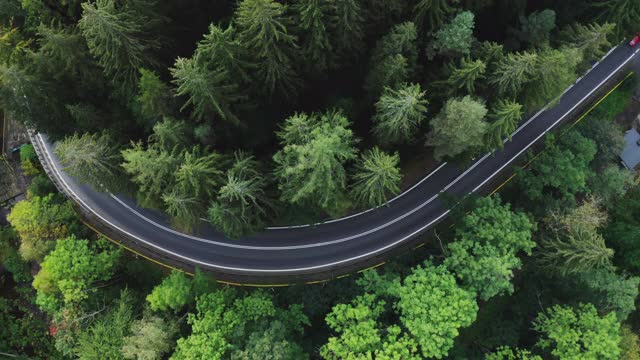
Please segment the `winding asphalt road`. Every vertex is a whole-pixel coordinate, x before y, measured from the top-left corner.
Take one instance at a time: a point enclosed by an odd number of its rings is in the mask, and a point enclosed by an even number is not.
[[[351,270],[364,267],[383,257],[392,249],[407,243],[430,229],[449,214],[438,193],[445,192],[458,196],[476,192],[505,170],[548,132],[561,123],[573,117],[604,90],[608,89],[617,77],[636,56],[639,51],[624,44],[613,49],[582,78],[566,91],[557,105],[534,115],[520,126],[502,151],[482,157],[466,169],[460,169],[453,164],[444,164],[413,187],[394,199],[386,206],[335,221],[309,226],[270,228],[257,235],[237,240],[230,240],[207,226],[197,236],[189,235],[171,229],[167,218],[160,213],[138,207],[132,199],[96,192],[65,174],[54,154],[52,146],[42,134],[32,134],[32,140],[49,175],[67,196],[77,203],[89,222],[98,222],[109,228],[111,238],[136,242],[147,250],[145,255],[156,258],[171,258],[182,264],[184,269],[203,268],[220,274],[222,279],[239,279],[256,283],[303,281],[336,276]]]

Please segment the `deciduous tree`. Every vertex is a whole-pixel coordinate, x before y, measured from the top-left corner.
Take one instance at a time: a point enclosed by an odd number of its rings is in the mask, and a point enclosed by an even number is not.
[[[447,24],[438,30],[435,34],[435,39],[432,47],[440,54],[467,55],[470,53],[471,46],[473,38],[473,32],[475,24],[474,20],[475,16],[472,12],[467,11],[460,13]]]
[[[598,316],[596,309],[590,304],[582,304],[577,309],[556,305],[539,314],[534,324],[534,329],[539,332],[541,337],[536,344],[555,357],[562,359],[603,359],[618,360],[620,355],[620,325],[613,312],[603,317]]]
[[[432,130],[428,135],[426,145],[435,147],[434,157],[439,161],[446,156],[455,156],[467,151],[483,145],[483,138],[487,129],[487,125],[484,119],[487,113],[486,105],[466,95],[464,98],[456,98],[448,100],[438,115],[432,120],[431,124]]]

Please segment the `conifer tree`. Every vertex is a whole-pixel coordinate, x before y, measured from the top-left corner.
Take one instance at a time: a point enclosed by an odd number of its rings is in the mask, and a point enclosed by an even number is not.
[[[295,36],[289,33],[287,20],[285,16],[288,7],[272,0],[243,0],[238,7],[236,20],[239,30],[239,38],[256,57],[255,61],[259,65],[257,71],[258,80],[266,86],[269,95],[278,92],[289,98],[296,98],[299,87],[299,81],[293,59],[297,45]]]
[[[218,229],[231,238],[236,238],[250,234],[263,228],[267,218],[274,209],[271,201],[265,191],[267,185],[266,176],[259,171],[257,162],[254,157],[238,151],[235,155],[235,163],[228,172],[226,181],[220,190],[216,201],[211,204],[208,211],[208,218]]]
[[[364,45],[364,38],[365,34],[364,30],[365,20],[363,14],[364,11],[359,0],[343,0],[332,2],[333,12],[331,27],[335,33],[334,39],[336,53],[343,59],[350,59],[362,52]]]
[[[577,23],[564,28],[560,35],[563,44],[580,49],[584,55],[584,60],[586,61],[598,59],[604,55],[606,50],[611,47],[611,43],[608,38],[615,32],[615,24],[607,23],[602,24],[594,23],[584,25]]]
[[[389,87],[394,88],[407,80],[416,71],[418,54],[417,41],[417,30],[415,26],[412,22],[406,22],[394,26],[391,31],[377,42],[370,61],[370,66],[368,74],[365,80],[365,87],[371,96],[377,97],[385,87]]]
[[[166,213],[172,217],[173,224],[188,231],[191,231],[194,225],[198,222],[201,208],[201,201],[191,194],[177,188],[175,188],[170,192],[162,195],[162,200],[164,203]]]
[[[248,71],[255,66],[249,59],[245,45],[239,40],[237,30],[231,25],[224,29],[211,23],[209,27],[209,31],[198,44],[196,52],[200,65],[214,72],[222,69],[224,73],[228,76],[227,84],[238,84],[249,80]]]
[[[301,32],[301,53],[308,67],[319,73],[323,73],[329,68],[333,66],[333,49],[332,42],[329,37],[330,13],[331,8],[328,0],[300,0],[295,8],[299,16],[298,26]]]
[[[156,120],[161,117],[170,115],[173,103],[172,92],[168,85],[162,82],[158,75],[154,72],[141,67],[138,88],[138,93],[136,100],[140,107],[140,112],[143,117],[150,119]]]
[[[475,83],[479,80],[483,78],[486,70],[486,64],[481,60],[472,61],[468,58],[463,58],[458,67],[450,66],[450,74],[446,82],[449,88],[449,93],[451,94],[458,90],[464,89],[468,94],[472,94],[475,90]]]
[[[119,166],[121,159],[119,148],[113,141],[110,136],[105,133],[101,134],[89,134],[87,133],[80,135],[76,133],[72,136],[64,139],[56,144],[55,152],[67,173],[90,185],[95,189],[99,191],[116,191],[121,181],[121,172]]]
[[[158,40],[151,40],[145,32],[146,26],[151,19],[127,6],[118,7],[115,0],[96,0],[96,3],[88,2],[82,3],[83,13],[78,25],[87,41],[91,54],[95,56],[99,64],[104,70],[106,76],[111,79],[118,88],[126,94],[134,91],[138,76],[138,69],[153,62],[148,52],[159,48]]]
[[[523,52],[525,53],[510,53],[498,63],[495,72],[491,75],[490,83],[496,85],[497,89],[500,94],[511,94],[509,95],[519,94],[523,86],[533,78],[536,74],[536,67],[538,63],[538,55],[535,53]]]
[[[204,151],[198,146],[194,146],[190,151],[185,151],[182,155],[182,162],[175,172],[176,182],[176,187],[188,197],[204,200],[212,198],[215,194],[218,187],[222,181],[223,173],[221,169],[222,161],[222,156],[215,152],[208,153]]]
[[[426,106],[428,102],[425,98],[425,92],[422,91],[419,84],[411,84],[404,86],[397,90],[386,88],[380,99],[375,105],[376,109],[376,113],[373,119],[375,123],[373,131],[380,143],[387,144],[394,144],[413,140],[420,125],[425,118],[427,110]]]
[[[490,149],[502,149],[504,145],[503,140],[510,136],[516,129],[518,124],[522,117],[522,105],[521,105],[514,101],[500,99],[491,110],[491,114],[489,116],[492,121],[489,126],[486,134],[485,145]]]
[[[413,12],[415,15],[415,21],[422,30],[426,32],[430,32],[440,28],[448,15],[454,11],[454,9],[450,4],[452,0],[419,0],[413,8]]]
[[[297,115],[298,121],[304,119],[308,120],[309,135],[304,142],[290,142],[291,139],[300,140],[290,136],[284,131],[278,134],[283,148],[276,153],[273,158],[276,164],[275,174],[279,181],[279,187],[282,192],[281,199],[291,204],[310,205],[336,216],[342,213],[347,205],[345,192],[346,188],[346,172],[344,166],[346,162],[355,159],[357,150],[353,147],[356,141],[349,127],[350,123],[342,113],[333,110],[323,114]],[[286,119],[283,129],[288,129],[291,121],[296,121],[296,117]]]
[[[394,195],[400,192],[399,186],[402,176],[399,166],[400,157],[397,153],[391,155],[383,152],[377,147],[375,147],[361,156],[356,166],[356,171],[353,177],[354,181],[351,192],[352,197],[359,206],[363,208],[377,207],[385,203],[389,195]]]
[[[245,97],[239,93],[237,86],[228,82],[229,74],[224,70],[220,68],[210,70],[198,63],[197,57],[188,59],[184,58],[177,58],[174,67],[171,71],[174,78],[173,82],[178,86],[176,95],[180,96],[187,95],[188,99],[181,109],[182,111],[192,104],[193,108],[192,116],[200,120],[207,119],[210,115],[215,114],[221,119],[238,125],[240,121],[232,111],[231,105]]]

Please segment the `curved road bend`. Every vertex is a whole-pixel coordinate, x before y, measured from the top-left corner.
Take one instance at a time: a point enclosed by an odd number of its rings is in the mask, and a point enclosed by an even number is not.
[[[196,236],[184,234],[171,229],[167,218],[158,212],[138,207],[132,199],[96,192],[65,174],[54,154],[52,146],[42,134],[34,135],[32,139],[40,151],[41,160],[49,169],[50,174],[68,196],[91,214],[89,220],[96,217],[109,228],[109,234],[117,240],[137,241],[146,248],[149,257],[169,257],[180,262],[185,269],[201,268],[216,272],[221,279],[258,283],[326,279],[364,266],[390,250],[429,230],[449,213],[437,194],[444,191],[461,196],[477,191],[509,166],[531,146],[557,125],[573,116],[576,110],[585,105],[634,59],[639,50],[633,49],[625,45],[613,49],[589,73],[568,89],[555,107],[538,113],[521,125],[502,151],[482,157],[467,169],[460,169],[452,164],[443,165],[417,185],[384,207],[342,220],[311,226],[284,228],[272,228],[253,236],[236,240],[229,240],[208,226]]]

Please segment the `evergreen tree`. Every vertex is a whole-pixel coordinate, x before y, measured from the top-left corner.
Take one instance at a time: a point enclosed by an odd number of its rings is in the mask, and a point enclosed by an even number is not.
[[[190,151],[185,151],[182,155],[182,161],[175,172],[176,184],[177,188],[184,194],[186,198],[192,198],[205,200],[213,198],[219,185],[222,183],[223,173],[221,169],[222,161],[222,157],[219,153],[213,152],[208,153],[204,151],[198,146],[194,146]]]
[[[325,72],[328,68],[332,67],[334,62],[332,42],[329,37],[330,13],[331,8],[329,2],[325,0],[299,0],[296,9],[299,19],[297,26],[298,26],[301,32],[301,54],[305,59],[307,66],[319,73]]]
[[[60,161],[63,166],[63,170],[99,191],[116,191],[122,183],[121,178],[121,170],[119,166],[122,160],[119,148],[107,133],[99,134],[90,134],[86,133],[81,136],[76,133],[72,137],[68,137],[56,144],[55,152]]]
[[[591,3],[597,13],[596,20],[603,22],[612,23],[617,25],[615,34],[618,38],[625,34],[634,28],[637,20],[640,16],[640,3],[634,0],[592,0]]]
[[[209,31],[198,44],[196,52],[198,60],[202,66],[213,72],[222,70],[228,76],[227,83],[232,84],[238,84],[249,80],[248,71],[255,66],[248,58],[248,53],[244,44],[240,41],[236,29],[231,25],[224,29],[211,23],[209,27]]]
[[[386,87],[394,88],[401,83],[405,81],[416,72],[418,55],[417,40],[417,30],[415,24],[411,22],[406,22],[394,26],[391,31],[377,42],[371,57],[369,71],[365,83],[365,87],[370,94],[375,97]]]
[[[537,53],[531,53],[525,52],[523,53],[510,53],[500,61],[498,63],[495,72],[491,75],[490,83],[496,85],[499,93],[511,95],[519,94],[525,84],[530,81],[537,71],[538,57]]]
[[[616,26],[610,23],[599,24],[595,23],[584,25],[577,23],[575,24],[566,26],[560,34],[563,44],[570,47],[575,47],[581,50],[584,55],[584,61],[596,60],[603,56],[612,45],[608,38],[614,33]]]
[[[450,0],[419,0],[413,8],[413,12],[415,15],[415,21],[422,30],[426,32],[432,32],[437,29],[441,28],[448,15],[452,13],[455,9],[450,4],[454,2]]]
[[[392,144],[404,142],[411,142],[414,138],[418,130],[420,125],[425,118],[427,110],[426,106],[428,102],[425,98],[425,92],[421,90],[420,85],[416,84],[411,84],[403,86],[397,90],[386,88],[380,99],[375,105],[376,109],[376,113],[373,119],[375,123],[373,131],[380,143],[388,144]]]
[[[177,227],[190,231],[197,224],[201,210],[201,201],[197,198],[188,193],[183,190],[174,189],[171,192],[163,194],[161,197],[164,203],[166,212],[172,219],[173,224]]]
[[[473,38],[474,22],[475,17],[473,13],[467,11],[459,14],[449,23],[438,30],[435,35],[435,39],[433,43],[433,48],[440,54],[469,55]]]
[[[264,227],[269,212],[273,207],[265,191],[267,183],[265,176],[259,171],[257,162],[253,157],[243,153],[236,153],[234,166],[227,172],[227,180],[220,189],[216,201],[211,204],[208,211],[208,217],[212,224],[226,235],[232,238],[238,238],[256,231]]]
[[[365,20],[363,13],[364,11],[359,0],[343,0],[330,3],[333,8],[333,13],[331,27],[335,33],[334,40],[336,53],[343,59],[350,59],[355,57],[363,51],[365,34],[364,30]]]
[[[131,147],[122,151],[122,156],[124,160],[122,166],[127,173],[132,177],[132,181],[138,185],[138,197],[142,205],[154,207],[162,207],[162,202],[161,197],[175,186],[175,173],[182,161],[182,154],[175,150],[170,151],[161,149],[157,146],[150,146],[145,149],[141,143],[134,143]]]
[[[491,110],[489,117],[492,121],[489,125],[486,135],[485,141],[485,145],[492,150],[497,149],[502,149],[504,145],[503,139],[508,138],[511,140],[511,135],[516,129],[522,117],[522,105],[521,105],[514,101],[500,99]]]
[[[165,117],[162,121],[156,123],[153,127],[153,132],[149,137],[149,143],[159,146],[162,150],[171,151],[176,148],[183,149],[190,143],[189,134],[190,130],[189,126],[186,122]]]
[[[383,205],[386,202],[389,195],[394,195],[400,192],[399,184],[402,178],[399,166],[400,157],[397,153],[390,155],[382,152],[379,148],[375,147],[364,154],[356,165],[356,171],[353,177],[354,181],[351,192],[352,196],[357,204],[362,207],[375,207]]]
[[[244,95],[239,95],[237,85],[228,82],[229,75],[225,70],[218,68],[214,70],[210,70],[200,65],[197,57],[192,59],[181,58],[177,58],[174,66],[171,71],[174,78],[173,83],[178,86],[176,93],[177,96],[188,96],[187,102],[182,106],[181,111],[192,105],[193,107],[192,116],[200,120],[208,119],[213,113],[222,119],[237,125],[240,121],[233,112],[231,108],[232,104],[240,100],[244,99]]]
[[[145,32],[147,25],[151,20],[131,7],[124,6],[118,7],[115,0],[96,0],[96,3],[88,2],[82,3],[83,13],[78,25],[87,42],[91,54],[95,56],[99,64],[104,70],[106,77],[113,79],[113,84],[126,94],[133,91],[138,78],[138,69],[153,62],[148,52],[159,48],[158,40],[151,40]]]
[[[556,15],[555,11],[548,9],[540,11],[536,11],[528,15],[527,17],[521,16],[520,21],[521,29],[519,33],[520,38],[531,46],[540,47],[548,43],[551,31],[556,27]]]
[[[558,50],[548,49],[543,51],[538,54],[535,70],[535,74],[527,85],[527,90],[524,94],[523,98],[525,107],[530,110],[543,107],[548,102],[560,95],[564,90],[576,80],[577,76],[577,67],[582,61],[582,54],[580,50],[573,48],[563,48]]]
[[[155,72],[141,68],[140,70],[140,77],[138,85],[138,93],[136,100],[140,107],[141,115],[146,118],[154,120],[171,114],[173,105],[172,91],[166,84],[161,81],[159,77]]]
[[[306,142],[290,142],[291,137],[286,131],[290,126],[292,121],[297,121],[296,117],[288,118],[285,122],[282,132],[278,134],[283,148],[275,154],[273,158],[276,164],[275,174],[279,181],[279,187],[282,192],[281,199],[286,202],[293,204],[308,204],[328,212],[333,215],[339,215],[346,208],[346,173],[344,167],[346,162],[355,158],[357,150],[353,147],[356,141],[352,132],[349,128],[350,124],[347,118],[338,111],[333,110],[323,114],[298,115],[308,122],[309,134]]]
[[[441,111],[431,122],[432,130],[428,135],[426,145],[435,147],[434,157],[439,161],[446,156],[455,156],[483,145],[483,138],[487,129],[487,125],[484,119],[487,112],[485,105],[473,99],[468,95],[463,98],[457,98],[451,99],[445,103],[444,107]]]
[[[295,42],[296,38],[288,32],[288,24],[285,15],[288,7],[272,0],[243,0],[238,7],[236,20],[239,30],[239,37],[242,43],[246,45],[251,52],[256,57],[255,61],[259,64],[257,71],[258,80],[266,86],[269,96],[277,91],[289,98],[295,98],[300,86],[293,60],[295,53],[296,46]]]
[[[475,83],[479,80],[483,78],[486,70],[486,66],[484,62],[480,60],[471,61],[469,58],[463,58],[458,67],[450,66],[450,74],[446,82],[450,94],[454,93],[458,90],[464,89],[469,95],[475,92]]]

